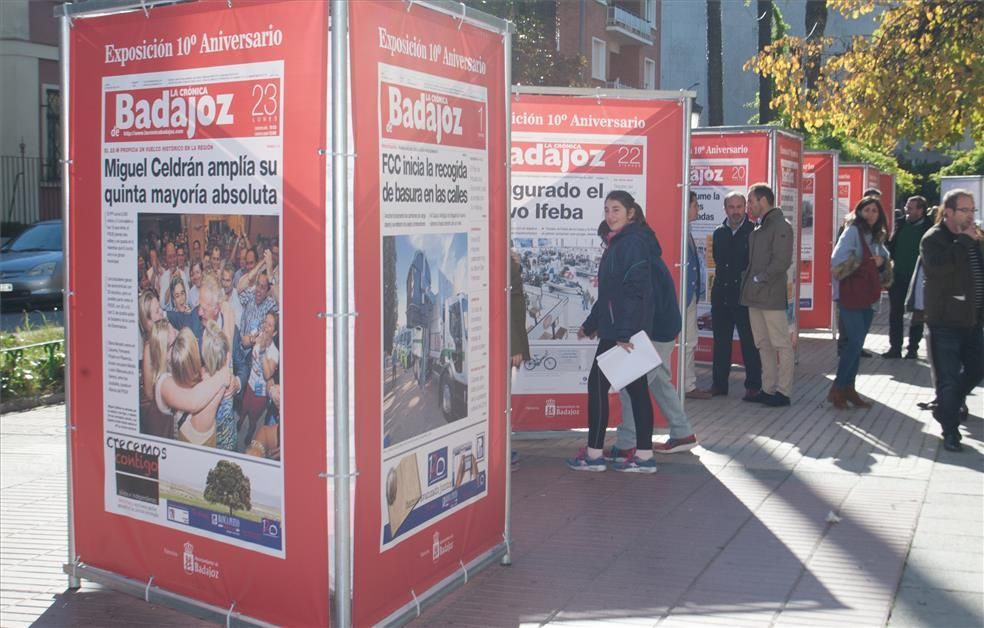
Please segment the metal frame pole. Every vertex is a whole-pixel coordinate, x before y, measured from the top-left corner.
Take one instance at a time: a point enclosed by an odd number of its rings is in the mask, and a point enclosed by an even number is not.
[[[511,436],[512,428],[511,387],[513,371],[512,363],[511,340],[512,329],[511,320],[512,305],[511,266],[512,249],[511,244],[511,214],[507,200],[505,209],[506,224],[505,269],[506,317],[506,371],[507,375],[505,383],[505,462],[506,466],[505,481],[505,513],[503,537],[507,549],[499,562],[502,566],[512,565],[511,554],[511,499],[512,485],[511,476],[512,472],[511,455],[512,440]],[[511,85],[511,26],[503,34],[504,62],[504,96],[505,124],[504,161],[506,184],[506,199],[510,199],[511,181],[511,107],[512,102]]]
[[[60,68],[61,110],[60,115],[61,131],[63,250],[63,309],[65,344],[64,373],[65,416],[66,426],[66,462],[68,529],[68,564],[74,564],[76,560],[73,477],[73,453],[74,431],[72,418],[70,329],[72,289],[71,274],[71,246],[70,229],[71,221],[70,206],[71,174],[69,121],[70,89],[70,42],[71,22],[68,16],[60,16]],[[80,587],[81,579],[74,575],[69,575],[68,588],[75,589]]]
[[[832,171],[832,197],[831,201],[832,205],[832,241],[835,245],[840,221],[839,192],[839,169],[840,165],[838,152],[830,152]],[[831,336],[833,340],[837,340],[838,318],[838,312],[837,305],[832,298],[832,287],[833,279],[831,276],[831,285],[827,287],[831,292],[831,299],[830,303],[831,315]]]
[[[678,374],[677,381],[677,392],[681,404],[685,404],[685,392],[684,387],[688,333],[687,318],[688,289],[687,280],[687,259],[689,227],[688,215],[689,197],[689,177],[691,126],[691,95],[680,98],[683,106],[683,173],[684,181],[681,187],[682,209],[681,243],[680,284],[680,312],[682,321],[679,348],[677,359]]]
[[[330,7],[331,30],[330,45],[332,156],[333,268],[332,310],[334,390],[334,443],[335,453],[333,473],[335,587],[333,625],[345,627],[352,625],[352,597],[351,510],[349,430],[349,394],[348,359],[349,352],[348,217],[348,129],[347,84],[348,50],[347,44],[348,14],[346,0],[332,0]]]

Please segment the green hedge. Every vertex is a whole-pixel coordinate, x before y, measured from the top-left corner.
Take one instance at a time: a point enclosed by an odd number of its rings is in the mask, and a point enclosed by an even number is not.
[[[43,324],[38,326],[19,329],[15,332],[0,334],[0,399],[7,402],[17,399],[28,399],[48,394],[64,391],[64,367],[65,361],[64,328],[59,326]]]

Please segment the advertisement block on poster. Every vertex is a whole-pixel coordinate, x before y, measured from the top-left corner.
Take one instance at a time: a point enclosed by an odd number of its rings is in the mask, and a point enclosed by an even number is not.
[[[804,328],[830,328],[832,323],[831,296],[831,276],[829,262],[833,247],[833,239],[840,222],[838,218],[839,212],[835,210],[837,186],[838,153],[803,151],[803,229],[803,253],[802,270],[806,269],[808,250],[812,257],[809,275],[801,271],[800,295],[801,299],[800,324]],[[808,294],[813,302],[807,307],[806,300]]]
[[[324,424],[303,417],[323,408],[323,371],[294,350],[293,338],[324,345],[325,336],[294,314],[323,304],[324,293],[295,280],[303,274],[316,286],[324,273],[322,262],[293,277],[289,270],[306,247],[324,237],[324,168],[305,158],[324,143],[325,99],[304,94],[296,85],[325,89],[325,56],[310,53],[310,45],[325,51],[326,9],[281,2],[272,18],[269,3],[257,2],[232,9],[203,4],[157,8],[149,19],[139,12],[77,19],[71,34],[71,179],[72,354],[73,474],[76,546],[87,564],[142,581],[154,576],[155,586],[225,609],[235,600],[241,613],[273,622],[327,622],[327,560],[311,563],[311,549],[327,556],[324,483],[296,475],[304,458],[325,460]],[[302,502],[289,502],[285,489],[293,467],[293,484]],[[290,585],[287,573],[308,572],[307,586]],[[319,514],[304,513],[313,503]]]
[[[812,311],[815,305],[814,293],[815,263],[816,244],[815,237],[816,177],[812,171],[808,171],[805,164],[801,183],[802,187],[802,193],[801,197],[803,209],[801,235],[801,247],[799,304],[801,312]]]
[[[353,123],[356,153],[354,230],[356,327],[354,435],[360,475],[354,510],[354,624],[373,625],[406,604],[469,561],[501,544],[504,519],[503,487],[505,468],[503,456],[505,385],[504,335],[494,322],[505,317],[506,217],[496,210],[505,206],[505,71],[502,33],[427,6],[398,3],[351,3],[350,12]]]
[[[615,189],[629,192],[641,205],[662,246],[664,259],[675,273],[679,247],[681,193],[673,183],[682,170],[682,103],[678,100],[601,98],[519,93],[512,99],[511,178],[510,202],[512,247],[520,262],[526,306],[525,327],[511,331],[528,335],[531,358],[522,365],[513,381],[513,426],[520,430],[565,429],[587,425],[587,381],[598,343],[576,335],[598,298],[597,272],[603,249],[597,231],[604,218],[605,196]],[[618,401],[612,405],[617,418]]]
[[[852,211],[853,207],[852,201],[855,191],[861,188],[863,181],[860,170],[853,166],[848,164],[843,164],[839,169],[838,177],[837,198],[837,203],[838,229],[848,214]]]
[[[716,273],[713,245],[713,232],[727,220],[723,201],[730,195],[739,193],[745,198],[750,185],[760,182],[774,183],[769,169],[771,146],[768,132],[721,132],[696,130],[691,141],[690,190],[695,193],[700,207],[697,217],[690,224],[690,231],[698,251],[705,288],[704,296],[697,301],[697,323],[698,343],[694,357],[699,361],[710,362],[713,358],[713,324],[711,301]],[[732,362],[740,365],[743,361],[736,329],[732,344]]]

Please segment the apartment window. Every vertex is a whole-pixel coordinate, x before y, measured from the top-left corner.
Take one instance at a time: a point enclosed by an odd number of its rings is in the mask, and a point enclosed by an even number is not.
[[[643,16],[651,25],[656,26],[656,0],[643,0],[644,8]]]
[[[43,91],[43,120],[42,124],[43,144],[42,148],[43,166],[43,180],[49,182],[56,182],[61,180],[61,98],[60,89],[56,87],[44,86]]]
[[[591,74],[592,78],[601,81],[605,81],[607,76],[606,72],[607,50],[606,41],[592,37],[592,47]]]
[[[643,85],[644,89],[656,89],[656,64],[654,60],[649,58],[644,58],[644,70]]]

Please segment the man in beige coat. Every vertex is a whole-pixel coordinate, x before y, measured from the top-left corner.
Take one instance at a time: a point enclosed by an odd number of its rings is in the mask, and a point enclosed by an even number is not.
[[[748,188],[748,214],[759,223],[749,236],[749,262],[742,279],[741,304],[748,307],[750,323],[756,347],[759,351],[762,365],[762,390],[753,400],[769,406],[778,407],[790,405],[794,373],[794,355],[786,316],[787,302],[787,272],[792,263],[794,240],[792,226],[784,217],[781,208],[775,206],[774,191],[765,183],[757,183]]]

